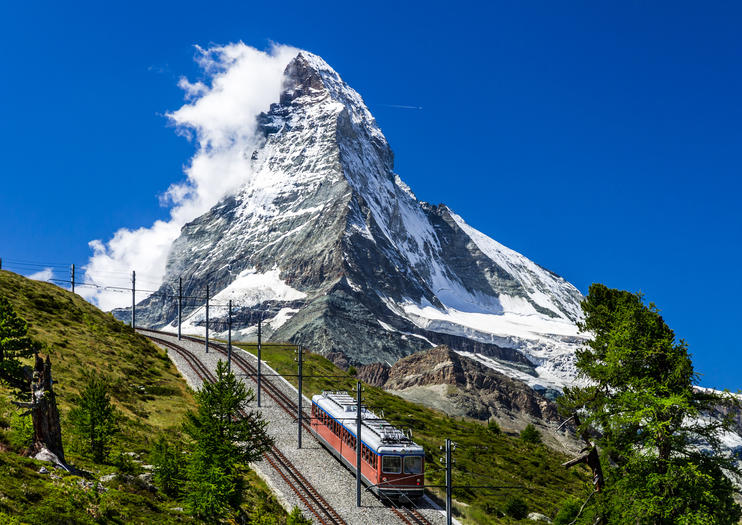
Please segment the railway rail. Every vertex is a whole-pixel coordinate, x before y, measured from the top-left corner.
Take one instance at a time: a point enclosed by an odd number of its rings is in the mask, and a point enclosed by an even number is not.
[[[298,468],[276,447],[272,446],[263,456],[271,467],[276,471],[307,508],[317,519],[322,525],[348,525],[327,501],[323,498],[312,484],[303,476]],[[214,382],[215,378],[209,369],[193,353],[179,345],[158,337],[147,335],[149,339],[178,353],[192,369],[197,376],[204,382]]]
[[[396,502],[388,498],[379,498],[383,504],[388,508],[406,525],[434,525],[419,512],[411,500],[406,503]],[[292,465],[290,477],[303,486],[312,494],[307,496],[324,510],[326,517],[332,516],[330,522],[340,525],[345,523],[326,501],[296,468]],[[264,377],[261,385],[266,393],[290,416],[296,417],[298,404],[266,377]],[[286,474],[277,467],[283,463],[290,464],[289,460],[274,446],[274,457],[270,458],[266,457],[268,462],[297,494],[300,499],[322,523],[326,523],[311,506],[307,503],[305,495],[300,495],[289,481]],[[198,361],[198,366],[205,368],[195,355],[176,344],[155,336],[147,335],[150,339],[179,353],[200,377],[201,376],[192,363],[192,360]],[[237,352],[232,352],[231,357],[233,363],[249,377],[256,381],[257,369]],[[209,341],[209,346],[226,357],[228,353],[226,345]],[[310,416],[304,412],[302,426],[313,436],[314,432],[306,422],[310,420]],[[172,336],[170,333],[150,329],[136,328],[140,331]],[[191,336],[180,336],[184,339],[202,344],[204,340]],[[213,376],[206,368],[206,372],[210,377],[209,381],[213,381]],[[183,352],[191,356],[186,357]]]

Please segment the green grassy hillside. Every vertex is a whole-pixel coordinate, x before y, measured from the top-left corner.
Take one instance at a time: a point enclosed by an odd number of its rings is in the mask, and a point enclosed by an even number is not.
[[[568,457],[544,446],[526,443],[518,437],[490,432],[481,422],[460,418],[451,418],[442,413],[410,402],[377,388],[364,385],[364,403],[401,429],[411,429],[414,441],[425,447],[428,464],[426,471],[426,485],[441,485],[445,483],[440,447],[450,438],[458,444],[453,456],[455,463],[453,478],[454,485],[484,486],[521,486],[525,489],[459,489],[454,492],[456,512],[468,523],[485,524],[520,523],[504,515],[513,497],[521,497],[525,502],[529,512],[539,512],[553,518],[559,509],[561,503],[571,496],[584,497],[592,491],[587,470],[579,468],[567,470],[560,466]],[[330,378],[304,378],[303,385],[305,395],[310,396],[325,390],[348,390],[355,397],[356,380],[323,357],[311,353],[304,359],[304,375],[342,376]],[[263,346],[262,357],[281,374],[296,374],[295,346],[269,344]],[[243,348],[255,354],[255,346],[240,344]],[[441,489],[432,489],[440,498],[445,492]],[[290,380],[296,386],[296,378],[291,376]]]
[[[9,391],[0,385],[0,522],[59,523],[191,523],[191,519],[181,512],[170,510],[181,506],[175,501],[169,500],[143,483],[138,476],[146,472],[142,465],[147,463],[150,447],[161,434],[172,436],[179,433],[184,414],[196,405],[186,384],[164,352],[127,326],[78,297],[52,284],[33,281],[8,271],[0,271],[0,295],[7,297],[18,314],[30,324],[29,334],[44,345],[42,354],[50,354],[56,393],[61,415],[65,454],[69,463],[93,474],[88,479],[59,473],[39,474],[39,468],[50,465],[18,456],[23,448],[18,442],[23,421],[12,404]],[[75,396],[83,386],[86,374],[105,375],[109,381],[112,400],[121,415],[121,433],[118,437],[110,464],[98,465],[78,453],[67,429],[66,418]],[[246,505],[260,508],[284,521],[285,514],[267,488],[251,473]],[[99,477],[111,473],[117,474],[117,478],[105,483],[107,491],[103,492],[91,487]]]

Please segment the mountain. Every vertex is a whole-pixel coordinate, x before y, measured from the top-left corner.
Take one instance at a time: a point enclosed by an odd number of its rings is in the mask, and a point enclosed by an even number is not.
[[[258,118],[259,145],[244,153],[252,165],[240,189],[185,226],[169,252],[165,279],[157,292],[139,304],[136,319],[144,325],[174,329],[177,316],[177,281],[182,275],[187,302],[184,331],[204,332],[206,284],[210,285],[212,305],[222,305],[233,299],[235,338],[254,339],[258,316],[262,316],[269,339],[307,345],[344,364],[390,363],[419,350],[443,344],[487,366],[539,388],[558,388],[574,377],[573,351],[581,342],[575,324],[580,314],[581,293],[569,282],[471,227],[448,207],[420,201],[394,171],[393,151],[362,99],[326,62],[316,55],[301,51],[287,66],[281,98]],[[211,330],[226,331],[226,309],[222,306],[210,308]],[[125,309],[115,313],[125,319]]]

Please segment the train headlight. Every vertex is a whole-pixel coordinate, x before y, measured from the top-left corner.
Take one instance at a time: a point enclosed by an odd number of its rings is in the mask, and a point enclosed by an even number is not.
[[[421,483],[421,480],[419,478],[416,480],[418,487]]]
[[[386,482],[387,481],[387,477],[382,477],[382,482]]]

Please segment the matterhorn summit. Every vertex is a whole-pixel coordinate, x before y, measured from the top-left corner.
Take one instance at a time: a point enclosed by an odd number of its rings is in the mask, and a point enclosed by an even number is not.
[[[177,278],[183,277],[184,295],[200,298],[208,283],[214,306],[233,301],[235,339],[253,339],[261,317],[266,338],[303,344],[341,363],[393,362],[415,351],[442,344],[535,387],[559,388],[574,378],[574,350],[582,342],[575,324],[580,314],[581,293],[569,282],[474,229],[448,207],[421,202],[394,171],[393,151],[362,99],[322,58],[302,50],[286,66],[281,97],[257,118],[257,143],[243,152],[250,165],[241,188],[183,227],[168,256],[166,276],[158,292],[138,305],[138,323],[171,331],[177,322]],[[184,313],[184,332],[203,333],[205,318],[204,300],[191,299]],[[210,308],[210,330],[221,333],[226,329],[226,309],[216,306]]]

